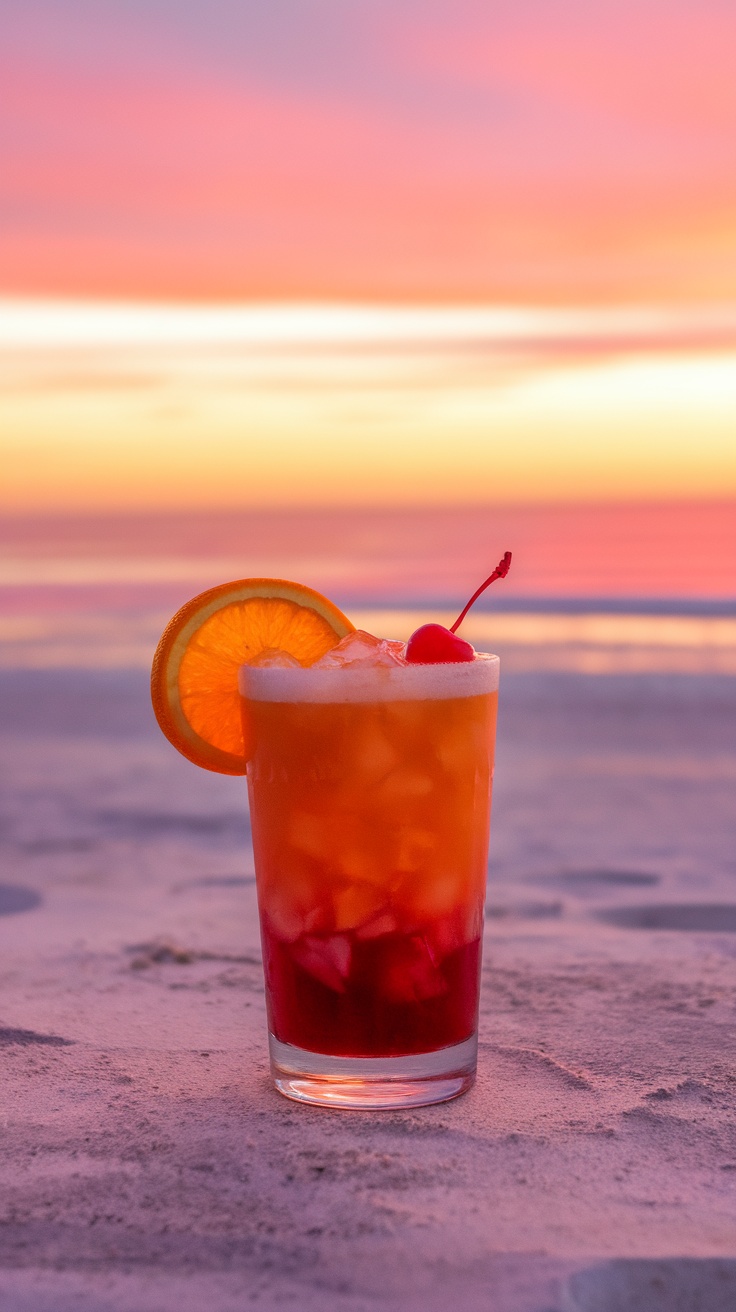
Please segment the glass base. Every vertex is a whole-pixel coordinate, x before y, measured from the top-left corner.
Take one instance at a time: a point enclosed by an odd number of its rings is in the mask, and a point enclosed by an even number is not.
[[[288,1098],[316,1105],[360,1109],[387,1109],[429,1105],[456,1097],[471,1087],[475,1079],[477,1056],[477,1034],[459,1044],[428,1053],[395,1057],[361,1058],[317,1054],[279,1041],[269,1032],[269,1043],[272,1074],[277,1090]]]

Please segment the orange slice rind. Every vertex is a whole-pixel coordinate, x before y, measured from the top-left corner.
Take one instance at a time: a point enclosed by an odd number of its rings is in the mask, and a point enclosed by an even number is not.
[[[306,586],[280,579],[246,579],[220,585],[195,596],[176,613],[162,635],[153,660],[151,690],[154,713],[165,736],[188,759],[199,766],[224,774],[243,775],[247,771],[238,680],[239,668],[269,649],[285,651],[305,666],[311,665],[355,628],[331,601]]]

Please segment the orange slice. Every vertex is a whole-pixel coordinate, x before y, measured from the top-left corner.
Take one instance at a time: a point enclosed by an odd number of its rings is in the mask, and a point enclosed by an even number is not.
[[[197,765],[223,774],[244,775],[247,769],[238,686],[238,668],[269,648],[284,650],[306,667],[314,663],[355,627],[326,597],[300,584],[278,579],[247,579],[224,584],[199,594],[182,607],[169,623],[159,643],[153,660],[151,688],[154,712],[164,734],[182,754]]]

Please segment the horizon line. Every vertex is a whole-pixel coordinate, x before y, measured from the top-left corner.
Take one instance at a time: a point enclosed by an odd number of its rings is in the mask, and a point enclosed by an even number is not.
[[[60,507],[0,505],[0,518],[103,518],[108,521],[111,517],[180,517],[253,514],[272,515],[303,513],[316,516],[324,514],[412,514],[461,513],[466,511],[533,512],[548,510],[556,511],[657,509],[674,510],[678,505],[687,509],[736,506],[736,492],[723,495],[665,496],[587,497],[480,500],[474,499],[373,502],[355,500],[325,501],[244,502],[236,504],[225,502],[152,505],[91,506],[87,505]]]

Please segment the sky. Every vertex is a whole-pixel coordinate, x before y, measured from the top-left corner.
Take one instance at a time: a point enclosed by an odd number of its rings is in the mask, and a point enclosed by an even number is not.
[[[730,0],[527,0],[504,6],[476,0],[146,0],[2,0],[0,57],[3,232],[0,283],[8,290],[137,297],[405,299],[558,302],[736,298],[736,80],[733,75],[736,11]]]
[[[309,504],[498,503],[736,498],[736,8],[726,0],[525,0],[503,7],[474,0],[192,0],[0,0],[0,510],[7,512]]]
[[[0,505],[9,510],[200,506],[427,503],[706,498],[736,495],[736,371],[733,351],[724,346],[734,332],[736,317],[622,313],[280,306],[219,308],[40,303],[0,305],[0,381],[4,380]]]

